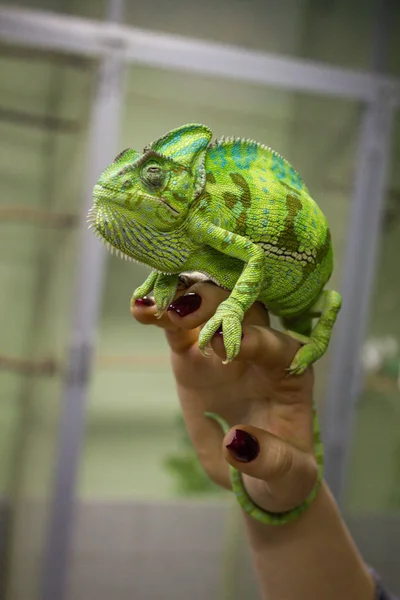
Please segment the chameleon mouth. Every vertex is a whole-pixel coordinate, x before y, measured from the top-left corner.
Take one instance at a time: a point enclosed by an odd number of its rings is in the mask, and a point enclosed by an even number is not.
[[[149,195],[143,194],[143,198],[147,199],[153,202],[157,202],[162,205],[166,206],[170,211],[176,215],[180,215],[179,211],[169,204],[167,200],[163,197],[157,198],[153,196]]]

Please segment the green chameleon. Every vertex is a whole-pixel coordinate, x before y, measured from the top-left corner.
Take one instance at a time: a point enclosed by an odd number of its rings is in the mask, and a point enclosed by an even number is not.
[[[254,141],[235,138],[225,138],[212,142],[212,131],[202,124],[188,124],[172,130],[140,152],[127,148],[104,170],[94,188],[94,204],[87,218],[95,233],[123,257],[153,268],[145,282],[135,290],[131,302],[153,292],[160,317],[175,296],[182,273],[199,272],[231,293],[201,330],[198,341],[199,350],[204,354],[214,334],[222,328],[227,363],[236,357],[240,349],[244,314],[255,301],[260,301],[281,320],[286,333],[300,342],[301,346],[288,367],[288,375],[300,375],[326,352],[341,303],[338,292],[323,290],[333,271],[333,253],[330,233],[325,216],[310,195],[304,183],[292,166],[275,151]],[[315,430],[319,437],[318,422]]]

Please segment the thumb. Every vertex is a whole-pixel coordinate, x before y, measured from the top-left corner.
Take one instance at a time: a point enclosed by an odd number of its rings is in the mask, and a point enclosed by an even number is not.
[[[318,472],[318,467],[314,454],[303,451],[282,439],[269,432],[250,425],[237,425],[224,436],[223,447],[224,456],[228,463],[243,474],[243,482],[247,492],[255,504],[270,512],[285,512],[301,505],[309,495],[317,482]]]

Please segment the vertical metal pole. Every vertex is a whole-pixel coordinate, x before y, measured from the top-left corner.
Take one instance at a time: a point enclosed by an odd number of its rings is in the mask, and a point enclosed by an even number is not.
[[[364,113],[359,144],[358,161],[351,215],[343,291],[343,304],[332,343],[333,349],[333,356],[323,413],[323,434],[326,456],[325,477],[337,501],[341,503],[344,491],[350,442],[353,431],[356,398],[359,392],[361,348],[365,337],[370,310],[373,279],[377,260],[381,230],[381,219],[383,211],[390,155],[394,110],[394,100],[390,89],[381,89],[377,94],[376,99],[367,106]]]
[[[362,121],[349,232],[349,240],[343,289],[343,305],[332,344],[333,348],[333,358],[324,406],[323,423],[323,432],[326,457],[325,477],[339,505],[343,500],[351,438],[354,428],[356,402],[362,383],[360,359],[362,346],[367,330],[381,231],[381,225],[390,158],[391,140],[396,99],[390,87],[382,86],[377,89],[375,99],[365,107]],[[377,16],[372,49],[372,69],[378,74],[386,69],[388,39],[395,0],[377,0]]]
[[[53,495],[48,522],[48,529],[43,564],[43,579],[39,597],[43,600],[64,600],[66,594],[72,536],[77,475],[84,433],[86,402],[96,328],[98,322],[104,265],[104,250],[96,239],[87,231],[86,216],[92,202],[92,192],[93,186],[101,171],[116,153],[121,106],[123,98],[123,65],[117,50],[110,49],[100,64],[97,87],[92,113],[89,153],[85,198],[82,206],[81,225],[82,238],[78,261],[77,286],[65,376]],[[114,20],[122,18],[123,0],[113,0],[110,5],[108,17]]]

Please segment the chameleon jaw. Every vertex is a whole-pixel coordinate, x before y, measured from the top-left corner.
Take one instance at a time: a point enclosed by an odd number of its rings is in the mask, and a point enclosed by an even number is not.
[[[97,213],[95,205],[88,211],[87,220],[88,226],[88,230],[92,230],[95,236],[100,239],[109,251],[119,257],[127,261],[130,261],[136,263],[140,262],[124,252],[119,248],[115,246],[103,236],[101,232],[96,228],[96,215]]]

